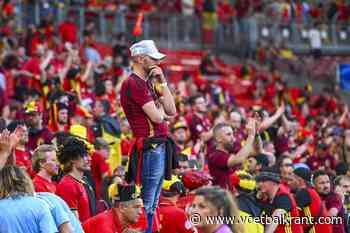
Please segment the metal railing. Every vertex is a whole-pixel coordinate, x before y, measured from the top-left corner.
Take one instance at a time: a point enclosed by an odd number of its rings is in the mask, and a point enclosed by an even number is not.
[[[302,54],[309,50],[309,43],[308,33],[311,28],[308,24],[298,24],[294,22],[287,24],[271,21],[265,16],[254,16],[240,20],[233,18],[231,22],[224,24],[219,22],[213,30],[213,43],[207,43],[203,40],[202,19],[198,16],[188,16],[177,14],[164,14],[158,12],[155,14],[145,15],[143,23],[143,33],[141,38],[151,38],[161,43],[163,47],[170,48],[206,48],[237,53],[245,55],[254,52],[259,42],[264,41],[267,43],[284,43]],[[51,0],[51,4],[54,3],[53,7],[45,8],[44,0],[37,1],[32,4],[23,4],[21,0],[17,4],[16,24],[19,29],[22,29],[30,23],[38,25],[44,17],[51,15],[56,26],[60,24],[66,17],[74,18],[74,22],[78,25],[80,32],[80,38],[82,38],[82,32],[89,21],[94,23],[99,40],[108,43],[112,41],[114,35],[120,32],[125,32],[129,40],[135,40],[131,33],[134,26],[136,13],[125,12],[121,10],[116,11],[96,10],[90,10],[84,7],[84,0],[76,0],[69,4],[64,0]],[[350,25],[333,22],[331,23],[322,25],[321,30],[323,48],[326,52],[333,53],[339,52],[346,53],[350,53]]]

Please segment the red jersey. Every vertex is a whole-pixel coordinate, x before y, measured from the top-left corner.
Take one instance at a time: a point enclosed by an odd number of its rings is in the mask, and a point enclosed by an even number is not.
[[[296,217],[299,217],[299,213],[297,207],[296,201],[292,195],[285,187],[280,185],[279,189],[277,192],[272,204],[271,216],[274,210],[281,209],[286,210],[285,217],[291,217],[292,219],[296,219]],[[274,233],[291,233],[289,232],[298,233],[303,233],[303,230],[302,225],[298,224],[292,222],[291,224],[279,224],[276,229]]]
[[[163,136],[168,136],[168,126],[165,122],[158,124],[152,122],[145,113],[142,108],[145,104],[151,101],[157,103],[157,99],[153,91],[148,82],[139,77],[135,74],[131,74],[128,79],[123,82],[120,95],[121,105],[132,130],[134,137],[138,138],[142,137]]]
[[[73,43],[73,44],[77,42],[78,29],[76,25],[74,23],[68,22],[64,22],[59,26],[59,30],[60,36],[63,42],[68,42]]]
[[[85,233],[101,233],[99,232],[108,233],[122,233],[122,226],[118,217],[114,209],[110,209],[95,216],[91,218],[84,222],[83,222],[82,226],[84,230]]]
[[[160,219],[161,226],[160,227],[160,233],[190,233],[195,232],[194,227],[188,219],[184,210],[177,207],[169,200],[163,197],[161,197],[159,205]]]
[[[29,87],[31,88],[35,88],[36,90],[41,91],[42,90],[42,86],[39,79],[40,79],[40,73],[41,75],[40,66],[41,62],[40,58],[35,56],[26,62],[24,66],[24,70],[26,70],[36,76],[32,78],[31,78],[29,83]],[[36,49],[35,46],[34,49]]]
[[[15,152],[16,161],[16,165],[20,167],[24,167],[29,175],[32,176],[34,175],[34,173],[32,169],[32,165],[31,156],[30,152],[26,150],[21,150],[16,148],[14,154]]]
[[[195,196],[193,193],[190,193],[186,195],[186,196],[178,198],[176,205],[179,208],[184,209],[182,210],[187,211],[190,206],[191,206],[194,200]]]
[[[191,118],[188,123],[191,134],[191,139],[195,142],[197,141],[201,134],[201,133],[210,131],[211,127],[211,123],[208,118],[204,117],[204,118],[199,117],[197,114],[193,114]]]
[[[6,81],[5,83],[6,87],[5,85],[6,90],[5,93],[7,97],[13,97],[15,94],[15,79],[13,75],[12,74],[11,70],[6,70],[4,71],[5,81]]]
[[[48,180],[42,177],[37,174],[33,179],[33,183],[35,188],[35,192],[47,192],[56,193],[56,184],[50,180]]]
[[[333,192],[332,192],[325,196],[322,195],[321,198],[324,202],[327,210],[329,211],[330,209],[335,208],[338,210],[338,215],[335,217],[339,218],[339,217],[343,219],[343,221],[339,223],[336,224],[335,222],[332,226],[332,228],[334,233],[345,233],[344,221],[345,223],[344,219],[345,209],[340,196],[337,194]]]
[[[309,188],[299,190],[295,193],[295,197],[299,210],[300,216],[311,217],[316,218],[323,217],[327,217],[328,215],[327,209],[325,208],[324,204],[321,199],[317,192],[311,187],[307,187]],[[328,224],[320,224],[308,225],[304,224],[303,226],[304,232],[325,233],[332,233],[332,225]]]
[[[120,233],[124,230],[122,225],[121,224],[115,208],[112,208],[97,215],[89,219],[82,224],[85,233],[101,233],[99,232],[108,233]],[[147,221],[144,211],[140,216],[138,221],[134,224],[129,224],[126,228],[141,230],[146,230],[147,226]]]
[[[62,179],[57,186],[56,194],[62,198],[68,205],[72,210],[77,210],[79,215],[79,219],[82,223],[83,222],[89,218],[91,217],[90,207],[88,194],[87,193],[84,187],[83,181],[78,180],[69,175],[65,175]]]
[[[209,155],[208,159],[208,163],[210,174],[213,178],[213,183],[214,185],[218,185],[223,188],[226,189],[230,189],[230,182],[229,176],[235,171],[227,166],[228,160],[230,158],[230,154],[220,150],[215,150]]]
[[[103,174],[107,173],[109,170],[109,166],[105,160],[102,155],[95,151],[92,155],[91,158],[91,172],[95,182],[96,190],[96,199],[99,200],[100,200],[101,189],[101,185],[103,177]]]

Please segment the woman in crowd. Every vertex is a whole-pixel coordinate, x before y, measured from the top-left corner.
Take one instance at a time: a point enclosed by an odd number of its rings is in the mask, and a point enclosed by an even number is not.
[[[0,232],[35,233],[43,232],[48,233],[57,233],[58,231],[53,218],[50,212],[48,205],[40,199],[34,197],[34,187],[32,181],[23,169],[15,166],[6,166],[0,170]]]
[[[204,233],[244,233],[243,225],[239,221],[239,210],[232,196],[229,191],[220,188],[216,186],[209,187],[205,187],[201,188],[196,191],[194,200],[190,211],[192,216],[190,218],[193,224],[197,224],[198,223],[197,227]],[[211,219],[214,224],[210,224],[210,219],[208,218],[213,216],[218,216],[222,220],[228,219],[227,224],[215,224],[216,219]],[[195,221],[200,220],[197,222]]]

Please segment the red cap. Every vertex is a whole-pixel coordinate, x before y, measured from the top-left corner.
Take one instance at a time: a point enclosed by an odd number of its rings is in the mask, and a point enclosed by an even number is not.
[[[183,175],[182,180],[183,183],[185,187],[191,190],[193,190],[199,188],[203,186],[208,185],[212,178],[211,177],[209,174],[199,171],[190,171]]]

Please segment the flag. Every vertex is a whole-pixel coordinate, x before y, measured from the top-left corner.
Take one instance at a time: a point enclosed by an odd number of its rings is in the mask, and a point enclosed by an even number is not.
[[[141,12],[143,11],[139,12],[137,16],[135,25],[133,29],[133,35],[136,37],[140,36],[143,32],[142,26],[143,16],[143,12]]]
[[[350,64],[339,64],[338,67],[337,71],[337,75],[338,81],[340,86],[343,90],[350,91]]]

